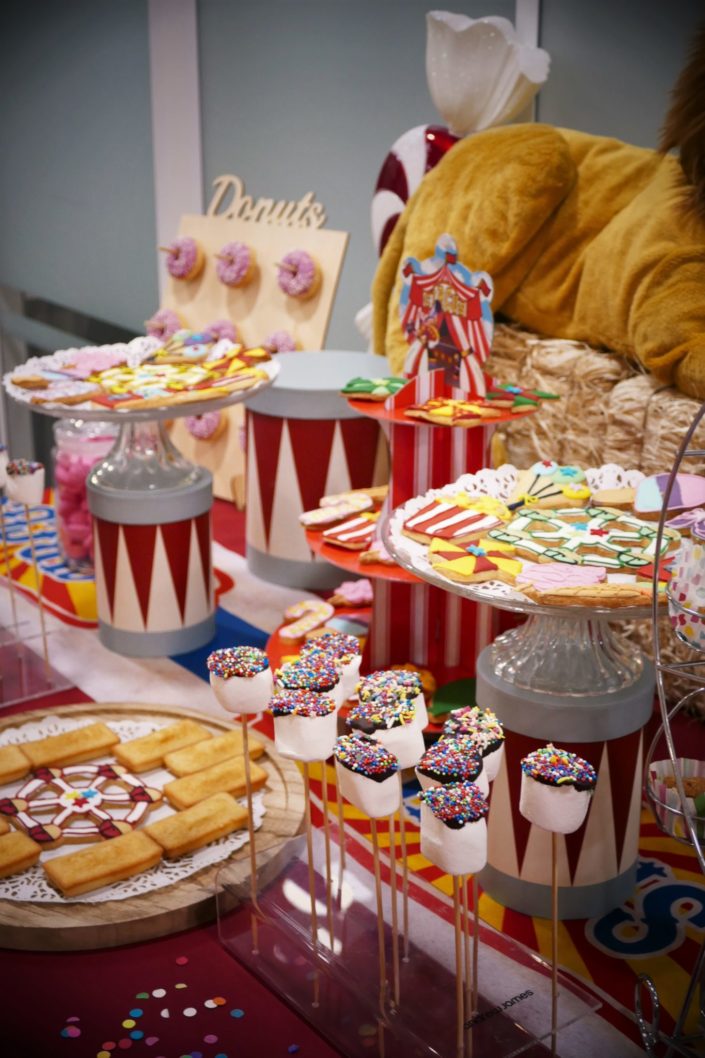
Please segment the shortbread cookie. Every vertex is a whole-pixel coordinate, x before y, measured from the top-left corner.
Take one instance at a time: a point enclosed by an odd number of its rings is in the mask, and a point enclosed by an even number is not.
[[[502,501],[491,497],[470,498],[465,493],[457,493],[452,498],[444,499],[440,497],[432,501],[407,519],[402,526],[402,532],[412,539],[422,542],[429,542],[435,537],[458,544],[485,536],[492,529],[498,528],[511,521],[512,513]]]
[[[428,552],[428,557],[434,570],[449,579],[462,583],[476,583],[497,580],[512,584],[521,567],[513,546],[486,539],[479,540],[477,544],[471,544],[463,547],[434,538]]]
[[[167,753],[212,737],[211,732],[202,725],[192,719],[185,719],[159,729],[145,736],[123,743],[116,747],[115,754],[119,761],[134,772],[146,771],[161,765]]]
[[[74,897],[129,878],[156,865],[162,859],[162,848],[143,829],[120,836],[109,842],[91,846],[76,852],[48,860],[42,866],[49,879],[66,897]]]
[[[652,593],[649,584],[645,582],[615,583],[607,582],[590,586],[557,588],[540,593],[534,589],[522,587],[524,594],[543,605],[554,606],[568,606],[575,605],[610,608],[616,608],[647,605],[651,601]]]
[[[22,778],[31,771],[31,763],[29,758],[18,745],[12,745],[0,746],[0,785]]]
[[[218,793],[201,801],[189,808],[154,823],[145,828],[148,835],[161,846],[165,858],[172,859],[200,848],[233,832],[246,826],[248,818],[247,810],[243,807],[228,793]]]
[[[175,780],[164,786],[164,794],[172,805],[178,809],[188,808],[216,793],[226,792],[239,797],[246,792],[244,757],[235,757],[192,774]],[[251,763],[250,770],[253,791],[260,788],[267,782],[267,773],[255,763]]]
[[[24,833],[14,831],[9,833],[3,833],[0,837],[0,878],[4,878],[22,871],[28,868],[38,861],[41,851],[41,847]]]
[[[705,776],[693,776],[683,778],[683,784],[685,795],[690,798],[695,798],[705,793]],[[664,777],[663,782],[667,788],[672,789],[676,787],[675,775],[668,775]]]
[[[243,754],[243,740],[241,731],[234,730],[223,734],[166,754],[164,758],[164,765],[177,777],[189,775]],[[249,755],[251,759],[258,759],[265,751],[264,744],[254,738],[248,738]]]
[[[329,544],[351,550],[367,550],[374,537],[379,513],[365,512],[357,517],[344,522],[336,527],[323,531],[323,540]]]
[[[83,727],[45,738],[22,743],[21,750],[29,759],[33,770],[50,765],[59,767],[92,759],[111,752],[120,741],[119,737],[112,729],[102,722],[96,722]]]
[[[9,822],[2,816],[0,816],[0,836],[1,836],[9,832],[11,829]]]

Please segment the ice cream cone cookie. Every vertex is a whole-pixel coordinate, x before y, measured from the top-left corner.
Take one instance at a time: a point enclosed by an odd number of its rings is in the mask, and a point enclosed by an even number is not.
[[[167,246],[158,248],[166,254],[166,268],[173,279],[189,281],[195,279],[202,271],[205,261],[205,257],[202,249],[195,239],[188,237],[183,237],[175,240]]]
[[[159,309],[151,318],[145,322],[146,334],[165,341],[172,337],[179,331],[183,329],[183,324],[180,318],[176,312],[170,309]]]
[[[334,748],[336,774],[340,790],[344,798],[371,818],[376,819],[391,815],[399,809],[401,804],[401,788],[398,760],[381,743],[362,734],[343,735],[336,740]]]
[[[416,773],[422,788],[426,789],[436,786],[467,782],[475,783],[484,797],[489,796],[489,783],[480,750],[469,735],[443,737],[427,749],[416,767]]]
[[[347,725],[354,730],[358,730],[380,741],[397,759],[401,770],[415,766],[422,756],[425,748],[422,729],[417,722],[413,702],[405,697],[398,688],[389,688],[365,703],[359,702],[351,708],[346,721]]]
[[[521,761],[522,774],[519,808],[522,815],[531,822],[550,832],[566,834],[576,831],[584,822],[597,780],[595,769],[586,761],[575,754],[556,748],[551,743],[531,753]]]
[[[363,678],[358,685],[357,690],[359,702],[370,702],[382,692],[391,688],[396,690],[407,700],[412,703],[415,713],[416,722],[422,730],[428,725],[428,716],[421,677],[417,671],[401,668],[386,670],[378,670]]]
[[[344,702],[341,681],[341,668],[331,657],[308,657],[284,666],[275,672],[275,687],[279,691],[307,690],[332,697],[338,709]]]
[[[480,751],[483,758],[484,768],[489,782],[493,782],[499,770],[504,750],[505,737],[503,726],[491,709],[482,709],[477,706],[469,706],[451,711],[444,724],[443,736],[455,736],[468,735]]]
[[[235,288],[247,285],[254,278],[257,266],[255,251],[244,242],[234,241],[224,245],[216,255],[216,273],[219,280],[227,286]]]
[[[44,493],[45,475],[45,469],[42,463],[21,459],[8,461],[5,467],[7,496],[9,500],[29,506],[38,505],[42,503]]]
[[[488,803],[474,783],[458,783],[453,785],[432,787],[420,793],[421,807],[421,854],[444,872],[453,875],[475,874],[485,866],[487,859],[487,833],[486,818],[488,811]]]
[[[322,273],[315,259],[307,252],[303,250],[295,250],[286,254],[277,265],[277,282],[280,289],[286,295],[302,300],[306,300],[315,296],[319,290],[322,280]]]
[[[210,674],[210,683],[218,702],[225,711],[236,714],[257,713],[265,709],[273,693],[273,681],[268,659],[264,651],[254,647],[240,646],[240,647],[220,649],[210,654],[207,660],[207,667]]]
[[[273,718],[276,750],[284,757],[305,762],[324,761],[332,754],[337,734],[336,702],[329,696],[306,690],[283,690],[276,692],[270,701],[268,709]]]
[[[297,343],[293,336],[287,330],[277,330],[269,335],[263,343],[263,347],[270,353],[274,355],[281,353],[293,352],[298,348]]]
[[[522,567],[513,544],[487,538],[479,540],[475,543],[461,546],[436,538],[431,543],[428,552],[428,558],[434,570],[448,579],[462,583],[479,583],[487,581],[501,581],[512,584]]]
[[[358,680],[361,661],[361,651],[360,642],[357,637],[349,634],[325,632],[306,642],[301,649],[301,658],[306,659],[312,656],[321,658],[330,657],[341,669],[341,692],[346,700],[352,696],[355,690]]]

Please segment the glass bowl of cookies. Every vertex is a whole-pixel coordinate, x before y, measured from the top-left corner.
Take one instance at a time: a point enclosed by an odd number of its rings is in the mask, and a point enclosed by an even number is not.
[[[682,843],[691,844],[691,840],[677,787],[673,764],[670,758],[651,762],[648,766],[646,778],[646,794],[649,805],[661,830]],[[698,841],[705,841],[705,761],[688,758],[676,758],[682,776],[687,808],[692,819]]]

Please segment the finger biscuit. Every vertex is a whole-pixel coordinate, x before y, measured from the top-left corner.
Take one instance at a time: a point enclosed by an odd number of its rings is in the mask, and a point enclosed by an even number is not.
[[[77,896],[128,878],[157,864],[162,857],[162,848],[143,830],[138,830],[71,854],[54,858],[44,863],[43,867],[50,881],[66,896]]]
[[[0,785],[22,778],[30,772],[31,768],[31,763],[28,757],[18,745],[7,745],[0,748]]]
[[[83,727],[74,729],[57,735],[22,743],[21,750],[29,759],[33,770],[48,766],[62,766],[82,762],[106,754],[120,741],[119,737],[112,729],[102,722],[96,722]]]
[[[11,829],[10,824],[4,816],[0,816],[0,836],[8,833]]]
[[[187,808],[216,793],[226,792],[236,796],[242,795],[246,790],[244,757],[234,757],[219,764],[173,781],[164,786],[164,794],[172,805],[178,809]],[[267,780],[267,773],[253,762],[250,767],[253,791],[261,788]]]
[[[218,793],[182,811],[147,826],[146,831],[163,849],[164,856],[170,859],[178,857],[201,847],[247,825],[248,813],[229,793]]]
[[[159,729],[145,736],[122,743],[115,748],[115,757],[132,772],[147,771],[163,764],[165,755],[180,748],[212,738],[210,731],[196,721],[185,719]]]
[[[223,734],[166,754],[164,758],[164,764],[173,774],[179,777],[192,774],[236,756],[243,755],[243,740],[240,730],[234,730]],[[249,755],[252,760],[260,758],[265,750],[264,744],[255,739],[248,739]]]
[[[7,877],[26,869],[36,863],[39,858],[41,850],[40,846],[24,833],[14,831],[0,835],[0,878]]]

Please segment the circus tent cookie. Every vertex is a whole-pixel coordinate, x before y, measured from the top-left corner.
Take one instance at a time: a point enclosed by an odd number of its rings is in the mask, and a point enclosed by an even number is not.
[[[276,692],[270,701],[268,709],[273,718],[274,724],[275,748],[284,757],[305,762],[324,761],[332,754],[337,734],[337,723],[336,702],[329,696],[305,690],[281,690]]]
[[[444,724],[443,735],[452,737],[469,736],[479,750],[483,758],[484,768],[489,782],[493,782],[499,770],[504,752],[505,736],[503,726],[491,709],[483,709],[477,706],[467,706],[450,712]]]
[[[453,785],[433,787],[421,792],[421,853],[444,872],[453,876],[478,873],[487,863],[487,831],[486,818],[488,811],[488,803],[474,783],[458,783]]]
[[[434,570],[449,579],[463,583],[480,583],[485,581],[498,580],[512,584],[521,567],[514,545],[488,538],[479,540],[475,543],[461,546],[438,539],[433,540],[428,552],[428,558]]]
[[[364,677],[358,685],[357,692],[360,702],[371,702],[382,692],[392,690],[411,703],[414,709],[416,721],[422,730],[428,725],[428,715],[425,700],[422,678],[418,671],[402,667],[397,667],[389,670],[378,670]]]
[[[159,249],[166,254],[166,268],[173,279],[189,281],[195,279],[203,269],[205,261],[205,257],[202,249],[194,238],[186,236],[175,240],[169,245]]]
[[[43,500],[45,479],[45,469],[43,463],[20,459],[9,461],[6,466],[6,487],[8,499],[14,502],[32,506],[41,504]]]
[[[224,245],[216,255],[216,274],[220,282],[229,287],[235,288],[247,285],[254,277],[256,270],[256,256],[253,249],[243,242],[233,241]]]
[[[416,712],[412,701],[408,700],[398,689],[391,688],[380,692],[367,702],[359,702],[350,709],[346,722],[351,729],[361,731],[381,742],[397,759],[401,770],[415,766],[424,752],[424,742],[422,728],[416,720]]]
[[[237,714],[245,714],[261,712],[265,709],[273,692],[273,681],[268,659],[264,651],[254,647],[240,646],[240,647],[220,649],[210,654],[207,660],[207,667],[210,674],[210,683],[218,702],[225,711]]]
[[[398,760],[381,743],[362,734],[357,733],[353,735],[343,735],[336,740],[334,751],[336,774],[340,791],[344,798],[371,818],[376,819],[391,815],[399,809],[401,804],[401,788]]]
[[[285,254],[277,265],[277,282],[281,291],[288,296],[302,300],[308,300],[317,294],[322,282],[322,274],[319,266],[313,257],[307,252],[303,250],[295,250]]]
[[[458,736],[444,736],[428,748],[416,766],[416,773],[422,788],[427,789],[433,786],[446,785],[463,782],[475,783],[484,797],[489,796],[489,781],[485,771],[481,752],[471,737],[466,735]]]
[[[597,781],[597,775],[591,764],[575,754],[556,748],[551,743],[530,753],[521,762],[522,775],[519,808],[522,815],[531,822],[551,832],[569,834],[578,829],[584,822]]]
[[[342,671],[338,663],[329,657],[310,656],[278,669],[275,674],[275,685],[277,690],[291,691],[296,690],[307,690],[332,697],[338,708],[344,704],[343,689],[341,682]]]
[[[359,515],[323,532],[323,540],[329,544],[351,550],[364,550],[368,548],[375,534],[376,524],[380,513],[364,512]]]
[[[312,656],[327,657],[331,658],[341,668],[341,692],[345,699],[350,698],[354,692],[357,684],[362,656],[359,640],[355,636],[343,633],[326,632],[305,643],[301,651],[301,658],[306,659]]]
[[[462,493],[458,493],[451,499],[436,498],[404,521],[401,531],[411,538],[422,542],[430,541],[435,537],[458,544],[484,536],[492,529],[500,527],[510,521],[512,514],[502,501],[489,497],[471,498]]]

